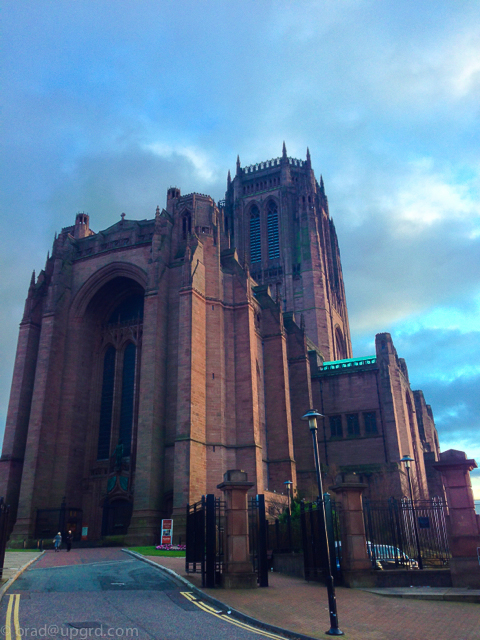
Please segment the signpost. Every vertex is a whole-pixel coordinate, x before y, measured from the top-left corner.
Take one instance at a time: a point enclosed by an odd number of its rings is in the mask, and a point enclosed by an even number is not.
[[[162,524],[161,545],[171,545],[173,538],[173,519],[162,519]]]

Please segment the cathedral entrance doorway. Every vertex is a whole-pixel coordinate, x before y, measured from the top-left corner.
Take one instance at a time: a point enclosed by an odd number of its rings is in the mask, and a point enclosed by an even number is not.
[[[103,506],[102,529],[102,536],[119,535],[126,535],[130,522],[132,513],[133,505],[131,501],[124,499],[115,500],[110,502],[107,498]]]

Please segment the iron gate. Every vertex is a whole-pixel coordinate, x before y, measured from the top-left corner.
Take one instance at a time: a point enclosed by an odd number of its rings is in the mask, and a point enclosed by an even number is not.
[[[201,572],[202,577],[202,587],[213,588],[220,583],[224,553],[225,517],[225,502],[211,494],[207,494],[198,502],[192,505],[187,505],[186,540],[186,573],[193,573]]]
[[[265,498],[263,494],[250,499],[249,504],[249,549],[253,570],[257,575],[257,581],[260,587],[268,587],[268,559],[267,548],[268,550],[267,533],[268,527],[266,519],[265,502]]]
[[[447,567],[450,558],[445,519],[445,504],[441,498],[411,502],[409,499],[398,500],[392,497],[387,501],[372,501],[365,498],[363,504],[365,527],[367,542],[367,550],[373,566],[417,568],[426,567]]]
[[[301,552],[303,544],[302,539],[301,521],[287,513],[281,518],[277,518],[272,522],[267,522],[267,549],[271,549],[273,553],[284,553]]]
[[[322,514],[322,501],[308,503],[301,503],[301,522],[303,545],[305,576],[305,580],[321,580],[325,579],[327,559],[325,540],[325,531]],[[341,553],[340,530],[340,518],[339,514],[340,504],[330,498],[329,494],[324,494],[325,515],[328,541],[330,553],[330,566],[331,574],[337,583],[341,579]]]
[[[5,504],[3,496],[0,499],[0,580],[3,575],[3,571],[5,552],[7,537],[8,524],[10,507]]]

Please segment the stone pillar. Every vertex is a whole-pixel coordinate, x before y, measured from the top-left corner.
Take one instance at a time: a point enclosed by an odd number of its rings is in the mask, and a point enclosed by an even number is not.
[[[480,588],[480,562],[479,558],[480,544],[480,516],[476,515],[473,494],[470,477],[470,471],[477,467],[475,460],[466,458],[465,452],[454,450],[449,450],[440,454],[440,460],[431,466],[442,473],[446,490],[449,515],[447,517],[447,528],[450,550],[452,556],[450,563],[452,586],[457,587]]]
[[[368,485],[357,481],[355,476],[350,476],[343,482],[330,488],[335,492],[341,504],[340,520],[341,526],[342,560],[342,572],[345,586],[350,587],[365,586],[372,566],[367,554],[366,537],[363,514],[362,496],[363,492]]]
[[[257,575],[253,572],[249,552],[248,517],[247,492],[255,484],[248,481],[247,473],[239,470],[229,470],[224,475],[224,481],[216,487],[224,492],[226,504],[225,508],[226,526],[225,557],[222,576],[222,587],[227,588],[257,588]]]

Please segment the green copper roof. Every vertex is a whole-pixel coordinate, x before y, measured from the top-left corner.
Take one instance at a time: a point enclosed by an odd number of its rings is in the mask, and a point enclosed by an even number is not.
[[[346,369],[361,367],[368,365],[372,365],[376,364],[376,356],[365,356],[367,357],[345,359],[334,361],[324,362],[322,367],[318,373],[329,371],[337,371],[342,372]]]
[[[375,360],[376,362],[376,355],[371,355],[373,356],[367,356],[359,358],[352,358],[333,361],[324,362],[324,366],[327,365],[342,365],[345,363],[353,363],[349,366],[355,366],[354,362],[355,363],[363,362],[366,360]]]

